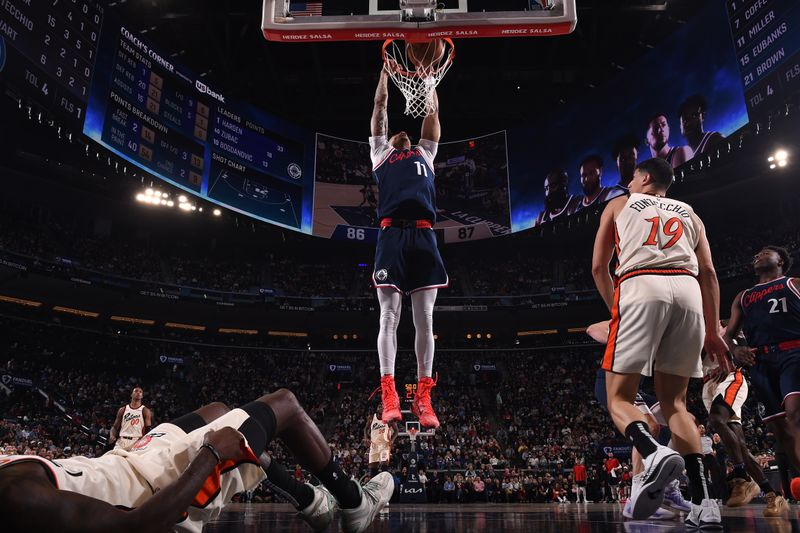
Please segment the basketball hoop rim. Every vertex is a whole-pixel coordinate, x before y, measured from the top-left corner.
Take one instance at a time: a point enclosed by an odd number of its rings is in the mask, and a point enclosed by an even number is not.
[[[450,51],[446,60],[436,69],[430,73],[414,72],[407,71],[404,69],[400,69],[399,74],[406,77],[417,78],[424,76],[426,77],[436,74],[442,70],[447,68],[453,61],[455,57],[455,46],[453,40],[447,37],[442,37],[441,39],[450,45]],[[387,50],[390,45],[396,41],[405,41],[408,45],[411,41],[391,38],[384,41],[382,48],[382,55],[385,65],[388,66],[389,57],[387,57]],[[436,39],[432,39],[428,42],[432,42]],[[415,43],[421,41],[413,41]]]

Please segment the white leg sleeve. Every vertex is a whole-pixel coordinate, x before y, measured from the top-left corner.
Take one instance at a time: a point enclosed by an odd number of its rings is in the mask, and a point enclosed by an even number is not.
[[[380,316],[378,340],[377,345],[381,370],[381,375],[394,375],[397,349],[397,328],[399,323],[402,306],[402,294],[391,288],[378,288],[377,292],[380,309]]]
[[[416,292],[411,295],[414,326],[415,326],[415,348],[418,366],[418,379],[424,377],[432,377],[433,371],[434,350],[433,323],[433,310],[438,291],[438,289],[431,289]]]

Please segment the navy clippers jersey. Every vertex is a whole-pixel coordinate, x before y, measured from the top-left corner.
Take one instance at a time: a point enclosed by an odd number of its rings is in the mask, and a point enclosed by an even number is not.
[[[742,295],[740,304],[744,315],[744,332],[749,346],[767,346],[774,345],[787,341],[800,339],[800,288],[787,277],[783,277],[773,281],[757,285],[745,291]]]
[[[387,145],[379,161],[374,161],[373,173],[379,189],[378,217],[411,220],[428,220],[432,223],[436,223],[436,194],[432,164],[432,157],[429,161],[423,154],[424,147],[417,146],[401,151]]]

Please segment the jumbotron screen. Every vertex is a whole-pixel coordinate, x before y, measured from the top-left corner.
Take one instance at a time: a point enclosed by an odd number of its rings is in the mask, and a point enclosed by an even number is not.
[[[0,81],[5,93],[39,105],[82,129],[87,137],[157,177],[199,197],[260,220],[320,237],[370,242],[376,238],[378,190],[371,176],[367,139],[340,139],[335,132],[317,134],[233,99],[188,68],[179,65],[113,16],[113,9],[92,1],[38,2],[3,0],[0,4]],[[753,3],[713,0],[673,35],[610,81],[529,124],[509,124],[506,130],[464,140],[449,128],[436,160],[438,210],[436,228],[444,242],[451,243],[505,235],[583,213],[624,192],[625,176],[631,164],[659,154],[677,167],[716,149],[720,142],[747,123],[748,111],[761,117],[797,84],[798,13],[796,2]],[[453,93],[445,77],[440,94]]]

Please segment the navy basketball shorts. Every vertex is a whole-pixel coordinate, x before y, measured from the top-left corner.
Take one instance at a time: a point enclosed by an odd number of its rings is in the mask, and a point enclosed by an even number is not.
[[[444,288],[448,286],[449,279],[438,249],[435,230],[427,228],[403,228],[390,226],[381,229],[377,242],[375,264],[372,279],[375,288],[392,288],[402,293],[407,294],[426,289]]]
[[[791,395],[800,394],[800,350],[792,350],[792,351],[778,352],[756,355],[756,364],[750,368],[749,373],[751,382],[758,400],[763,406],[763,410],[759,409],[762,420],[767,421],[776,419],[785,415],[784,403],[786,398]]]

